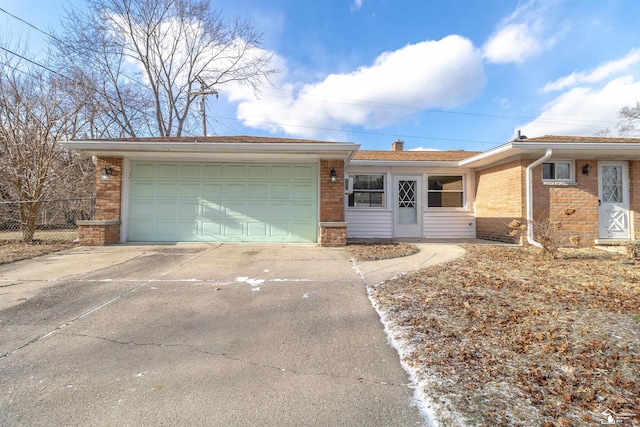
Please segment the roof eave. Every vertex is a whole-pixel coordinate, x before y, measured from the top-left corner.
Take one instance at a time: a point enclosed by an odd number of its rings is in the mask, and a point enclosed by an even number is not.
[[[80,151],[97,156],[133,157],[137,154],[166,154],[170,153],[183,154],[223,154],[238,153],[259,155],[268,153],[289,154],[308,154],[329,155],[347,160],[359,149],[360,145],[352,143],[280,143],[272,142],[268,143],[262,142],[253,143],[249,142],[229,143],[195,142],[191,143],[179,142],[139,142],[121,141],[101,142],[81,140],[61,142],[62,146],[69,149]]]
[[[404,167],[459,167],[459,161],[455,160],[446,161],[442,160],[441,161],[425,160],[404,161],[400,160],[362,160],[354,159],[349,162],[349,166],[355,166],[353,167],[362,166],[385,167],[395,167],[399,166]]]

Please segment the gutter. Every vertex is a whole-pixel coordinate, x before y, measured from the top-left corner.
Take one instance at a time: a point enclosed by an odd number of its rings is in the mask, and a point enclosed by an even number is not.
[[[532,169],[549,159],[552,155],[553,151],[551,148],[547,148],[545,155],[534,162],[527,166],[526,171],[526,209],[527,231],[527,242],[533,246],[540,248],[542,248],[542,245],[534,239],[533,216],[533,199],[532,176]]]

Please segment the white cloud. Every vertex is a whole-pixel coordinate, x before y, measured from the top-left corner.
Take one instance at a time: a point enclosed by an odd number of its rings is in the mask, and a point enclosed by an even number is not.
[[[520,64],[529,57],[539,53],[542,49],[541,43],[536,38],[532,37],[530,29],[527,24],[511,24],[502,28],[487,41],[484,47],[484,56],[489,62],[500,63],[507,63],[512,62]]]
[[[544,92],[559,91],[572,86],[587,83],[596,83],[604,80],[616,74],[627,71],[634,65],[640,62],[640,49],[636,48],[631,50],[627,55],[622,58],[605,63],[587,72],[574,72],[567,76],[558,79],[545,85],[543,89]]]
[[[515,11],[498,25],[495,31],[485,43],[483,47],[483,56],[488,62],[497,63],[512,63],[521,64],[529,58],[538,54],[551,46],[555,43],[555,37],[545,36],[544,13],[547,5],[534,1],[530,1],[517,7]]]
[[[544,107],[543,112],[534,120],[521,128],[523,133],[529,137],[553,135],[593,136],[598,130],[617,125],[617,113],[623,106],[635,104],[640,97],[640,82],[632,76],[624,76],[611,81],[601,88],[576,87],[558,96]]]
[[[285,90],[265,89],[260,98],[246,92],[238,92],[229,99],[238,103],[237,116],[248,126],[305,137],[315,137],[325,129],[337,129],[347,126],[362,126],[368,128],[378,128],[404,122],[415,112],[430,108],[451,108],[462,104],[478,96],[486,81],[480,53],[468,39],[454,35],[435,41],[427,41],[408,45],[397,50],[383,53],[370,65],[361,67],[349,73],[327,75],[323,80],[314,83],[300,84],[290,82],[279,84]]]
[[[363,2],[363,0],[354,0],[350,8],[351,11],[355,11],[359,10],[362,6]]]

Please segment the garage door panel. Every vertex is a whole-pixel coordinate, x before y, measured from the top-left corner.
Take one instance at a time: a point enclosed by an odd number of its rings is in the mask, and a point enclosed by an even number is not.
[[[234,184],[226,184],[224,187],[224,197],[228,199],[245,199],[247,195],[246,194],[246,184],[238,184],[232,183]]]
[[[274,184],[270,186],[271,191],[270,192],[270,199],[281,199],[286,200],[291,197],[291,186],[286,184]]]
[[[267,166],[250,165],[248,168],[248,178],[252,180],[269,180],[269,167]]]
[[[281,179],[287,180],[291,179],[291,168],[290,166],[286,166],[282,165],[284,166],[272,166],[270,179],[273,180],[283,180]]]
[[[131,197],[136,198],[154,198],[155,196],[156,187],[154,183],[150,182],[151,183],[143,182],[140,182],[132,184],[131,189]]]
[[[155,218],[170,218],[177,219],[179,218],[178,213],[178,203],[175,201],[157,201],[155,208]]]
[[[317,165],[256,164],[131,162],[129,241],[198,241],[315,242],[317,237]]]
[[[264,238],[268,237],[268,228],[269,228],[267,224],[262,222],[248,222],[247,225],[247,235],[252,238]]]
[[[294,204],[289,207],[290,215],[292,219],[303,220],[308,217],[314,213],[316,208],[314,204]]]
[[[317,199],[315,195],[317,191],[314,184],[310,184],[306,185],[294,185],[292,188],[292,198],[296,200],[313,200]]]
[[[206,200],[216,200],[222,198],[223,184],[215,184],[203,183],[202,186],[202,197]]]
[[[193,198],[199,198],[202,191],[199,184],[195,183],[180,183],[178,189],[179,198],[183,199],[188,198],[186,199]]]
[[[242,165],[227,165],[224,172],[224,177],[227,179],[239,179],[243,180],[246,179],[246,166]]]
[[[184,165],[184,164],[180,166],[180,178],[183,179],[200,179],[201,171],[201,165]]]
[[[202,216],[201,205],[196,201],[188,202],[182,201],[178,204],[178,208],[177,217],[185,217],[196,218]]]
[[[135,179],[150,179],[155,178],[156,170],[156,165],[154,164],[139,163],[133,171],[131,177]]]
[[[223,178],[223,173],[224,169],[222,165],[204,165],[202,169],[202,178],[205,179],[219,179]]]
[[[264,200],[268,199],[269,191],[269,186],[265,184],[254,184],[249,186],[247,193],[248,198],[252,200],[259,199],[264,201]]]
[[[203,238],[205,239],[210,238],[214,240],[219,240],[223,236],[222,229],[222,225],[218,222],[207,221],[203,221],[202,228],[203,226]]]
[[[178,178],[178,165],[172,164],[157,164],[157,174],[156,178],[163,179],[174,179]]]

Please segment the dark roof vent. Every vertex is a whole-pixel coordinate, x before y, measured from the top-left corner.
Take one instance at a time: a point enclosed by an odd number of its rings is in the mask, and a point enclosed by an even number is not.
[[[527,139],[527,136],[521,134],[521,130],[517,130],[517,135],[515,141]]]

